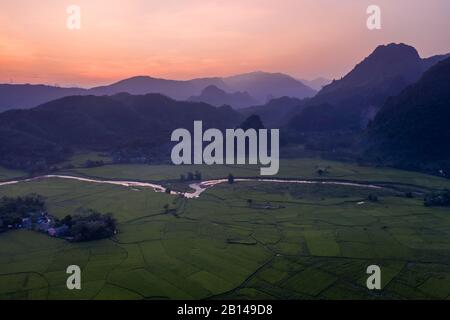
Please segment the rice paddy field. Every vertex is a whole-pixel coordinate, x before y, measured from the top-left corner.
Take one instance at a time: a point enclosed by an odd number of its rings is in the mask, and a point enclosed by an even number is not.
[[[312,159],[295,159],[282,162],[279,178],[337,179],[387,184],[389,188],[375,189],[330,185],[311,185],[259,182],[244,182],[218,185],[207,190],[198,199],[188,199],[143,188],[132,188],[59,179],[47,179],[0,187],[0,196],[13,196],[37,193],[45,197],[49,212],[59,218],[86,208],[112,213],[118,221],[119,234],[112,239],[79,243],[73,243],[30,231],[10,231],[0,234],[0,299],[450,299],[450,209],[423,206],[422,190],[450,188],[450,180],[412,172],[391,169],[362,167],[352,164]],[[187,167],[132,165],[109,165],[90,169],[74,168],[69,173],[86,176],[168,183],[189,171],[201,170],[204,179],[224,177],[230,173],[237,177],[258,176],[259,168],[217,166]],[[381,267],[382,290],[369,291],[366,286],[366,267],[375,264]],[[75,264],[82,268],[82,290],[66,289],[66,267]],[[0,180],[12,179],[15,174],[1,168]],[[327,166],[328,174],[318,177],[316,169]],[[378,201],[366,201],[369,195],[378,197]],[[405,197],[405,192],[413,190],[413,198]],[[174,209],[165,214],[164,205]]]

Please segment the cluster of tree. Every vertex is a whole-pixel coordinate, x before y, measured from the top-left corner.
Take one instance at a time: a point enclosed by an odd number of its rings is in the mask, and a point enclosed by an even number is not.
[[[87,209],[83,214],[73,215],[68,215],[55,223],[55,227],[67,227],[64,233],[64,237],[76,242],[96,240],[112,237],[116,232],[116,222],[111,213],[103,214],[91,209]]]
[[[111,213],[103,214],[93,210],[86,210],[83,214],[69,215],[60,220],[57,219],[47,213],[45,202],[42,196],[33,194],[21,197],[4,197],[0,198],[0,232],[10,229],[18,229],[23,228],[43,232],[52,236],[64,238],[73,241],[88,241],[112,237],[116,232],[116,222]]]
[[[424,205],[427,206],[450,206],[450,190],[446,190],[442,192],[434,192],[426,195],[424,199]]]
[[[45,203],[42,197],[38,195],[33,194],[28,196],[12,198],[14,197],[2,197],[0,200],[0,231],[4,231],[10,226],[16,226],[22,224],[23,218],[29,218],[42,215],[45,211]]]
[[[197,169],[194,173],[190,172],[189,171],[186,175],[182,174],[180,176],[180,181],[184,182],[185,181],[201,181],[202,179],[202,174]]]

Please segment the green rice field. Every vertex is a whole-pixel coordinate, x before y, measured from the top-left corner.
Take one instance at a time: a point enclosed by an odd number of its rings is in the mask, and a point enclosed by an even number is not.
[[[118,221],[119,234],[112,239],[79,243],[73,243],[31,231],[8,231],[0,234],[0,299],[450,299],[450,209],[437,207],[424,207],[420,190],[450,188],[450,180],[418,173],[392,169],[363,167],[352,164],[312,159],[294,159],[282,161],[279,177],[288,178],[333,179],[387,183],[394,188],[376,189],[329,185],[308,185],[261,182],[244,182],[218,185],[207,190],[198,199],[188,199],[143,188],[132,188],[58,179],[41,180],[0,187],[0,196],[13,196],[37,193],[45,197],[49,212],[58,218],[88,208],[112,213]],[[199,169],[205,179],[224,177],[231,173],[236,177],[259,176],[258,168],[219,166],[186,167],[135,165],[108,165],[91,169],[74,168],[69,173],[93,177],[165,182],[178,179],[181,174]],[[372,264],[380,265],[382,273],[382,290],[371,291],[366,288],[366,268]],[[66,289],[66,267],[75,264],[82,268],[82,290]],[[1,169],[0,178],[5,180],[21,174]],[[318,167],[328,167],[328,174],[318,177],[316,171]],[[404,190],[417,190],[412,198],[404,197]],[[367,201],[369,194],[378,196],[377,202]],[[174,210],[164,212],[165,204]]]

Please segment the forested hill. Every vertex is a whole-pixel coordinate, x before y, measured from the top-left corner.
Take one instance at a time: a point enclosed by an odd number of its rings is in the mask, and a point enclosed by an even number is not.
[[[435,171],[442,169],[449,171],[450,167],[450,57],[437,64],[427,71],[417,83],[408,87],[397,96],[390,99],[385,103],[369,128],[367,137],[365,141],[366,154],[375,159],[392,164],[397,166]]]
[[[375,115],[388,97],[397,95],[409,85],[419,80],[424,71],[439,61],[445,59],[446,55],[434,56],[426,59],[422,59],[415,48],[401,43],[399,44],[392,43],[387,45],[380,45],[367,57],[360,62],[347,74],[342,78],[334,81],[325,87],[314,97],[307,102],[305,107],[295,116],[293,116],[289,124],[289,130],[296,132],[327,132],[339,130],[360,130],[365,128],[367,124]]]
[[[12,110],[0,114],[0,165],[18,168],[28,168],[36,166],[44,166],[64,160],[75,148],[121,152],[125,150],[143,157],[151,150],[159,150],[170,143],[170,133],[177,128],[192,128],[194,120],[203,120],[205,127],[224,128],[234,127],[242,121],[243,117],[229,107],[214,107],[204,103],[176,101],[162,95],[156,94],[140,95],[119,94],[112,96],[72,96],[58,99],[29,110]]]

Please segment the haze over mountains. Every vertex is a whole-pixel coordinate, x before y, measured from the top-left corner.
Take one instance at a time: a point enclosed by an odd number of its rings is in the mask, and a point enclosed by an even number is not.
[[[193,96],[199,96],[204,89],[211,85],[229,93],[240,92],[247,92],[252,98],[247,100],[249,104],[245,105],[238,103],[239,107],[265,103],[271,99],[286,96],[301,98],[312,96],[317,92],[291,77],[280,73],[256,72],[222,78],[201,78],[183,81],[162,79],[143,76],[128,78],[106,86],[95,87],[90,89],[74,88],[64,88],[40,85],[0,84],[0,111],[19,108],[28,109],[46,102],[66,96],[75,95],[111,95],[123,92],[134,94],[160,93],[177,100],[187,100]]]
[[[82,95],[86,93],[86,89],[76,88],[62,88],[53,86],[45,85],[17,84],[0,84],[0,112],[11,109],[26,109],[34,107],[46,102],[67,96],[76,95]]]
[[[231,106],[237,109],[246,107],[254,105],[258,103],[258,101],[249,95],[248,92],[240,92],[228,93],[221,89],[213,85],[210,85],[203,90],[199,96],[193,96],[188,99],[190,101],[200,102],[204,102],[214,106],[218,106],[227,105]]]
[[[272,99],[286,96],[303,99],[301,98],[311,97],[315,95],[316,91],[303,84],[302,82],[282,73],[269,73],[260,71],[251,73],[244,74],[223,78],[223,80],[228,88],[232,91],[245,91],[259,101],[265,103]]]
[[[319,77],[311,80],[302,79],[299,79],[302,83],[313,89],[317,91],[319,91],[325,86],[331,83],[333,81],[327,78]]]
[[[194,120],[203,120],[207,126],[221,128],[235,128],[237,124],[256,114],[264,127],[281,129],[284,142],[309,144],[312,138],[324,150],[335,151],[335,146],[340,144],[338,137],[343,134],[353,139],[367,131],[366,126],[376,117],[368,132],[366,156],[374,160],[379,153],[379,160],[415,168],[435,167],[437,160],[446,162],[450,155],[440,151],[448,142],[449,105],[449,55],[440,55],[422,59],[413,47],[402,44],[380,45],[342,78],[327,85],[315,96],[307,98],[302,97],[315,92],[287,75],[258,72],[225,78],[206,78],[187,81],[176,81],[143,77],[130,78],[109,86],[90,89],[56,88],[41,86],[2,86],[3,95],[0,99],[4,106],[6,101],[23,102],[50,99],[52,95],[76,94],[45,103],[29,110],[12,110],[0,113],[0,165],[25,169],[46,168],[67,157],[73,149],[103,150],[114,154],[117,159],[143,158],[151,161],[165,153],[171,130],[179,127],[190,128]],[[266,103],[260,101],[268,92],[275,97]],[[178,101],[168,97],[170,92],[180,99],[192,101]],[[148,88],[162,91],[156,94],[147,94]],[[402,152],[411,158],[403,162]],[[197,89],[199,94],[186,96]],[[7,94],[12,90],[16,90],[13,96]],[[130,90],[133,95],[127,93],[115,94]],[[354,148],[350,143],[345,148]]]
[[[225,85],[221,78],[202,78],[184,81],[163,79],[146,76],[135,76],[137,77],[128,78],[106,86],[95,87],[88,90],[88,93],[94,95],[111,95],[124,92],[136,95],[139,95],[151,93],[158,93],[177,100],[187,100],[190,96],[198,94],[207,86],[213,85],[223,88]]]
[[[419,55],[414,47],[403,44],[392,44],[378,46],[371,54],[360,62],[346,75],[338,80],[334,80],[313,97],[300,100],[285,97],[281,99],[275,99],[269,103],[242,109],[240,112],[246,115],[254,113],[259,115],[265,124],[269,127],[287,127],[294,135],[310,132],[323,132],[339,130],[362,130],[376,114],[381,106],[388,97],[397,94],[410,84],[418,80],[425,70],[434,64],[450,55],[438,55],[423,59]]]

